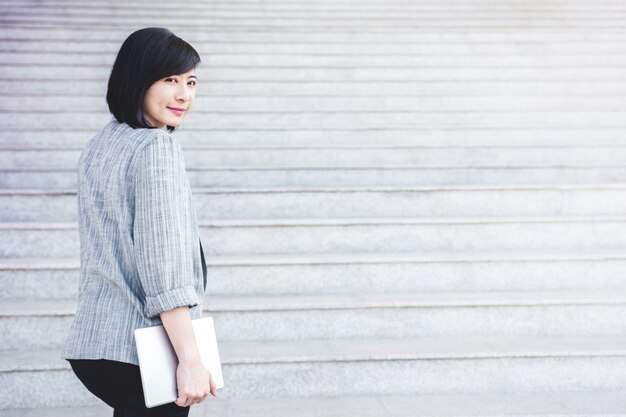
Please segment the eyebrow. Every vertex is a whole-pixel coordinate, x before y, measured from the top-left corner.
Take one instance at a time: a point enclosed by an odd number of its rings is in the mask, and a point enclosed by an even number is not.
[[[198,78],[194,75],[187,77],[190,78],[196,78],[196,79]]]

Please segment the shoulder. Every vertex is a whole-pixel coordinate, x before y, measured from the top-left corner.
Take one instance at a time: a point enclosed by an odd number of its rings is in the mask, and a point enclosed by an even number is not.
[[[140,152],[147,147],[165,147],[180,148],[178,142],[165,130],[153,128],[134,128],[125,123],[121,123],[113,118],[104,128],[101,134],[118,138],[127,145],[131,145],[135,152]]]
[[[134,139],[136,143],[133,162],[135,171],[140,170],[167,169],[184,170],[184,160],[181,147],[178,141],[167,132],[160,129],[139,129],[141,130]]]
[[[140,153],[145,153],[151,150],[166,152],[173,152],[171,151],[180,152],[180,145],[176,139],[166,131],[159,129],[134,129],[140,131],[136,133],[135,139],[137,142],[137,151]]]

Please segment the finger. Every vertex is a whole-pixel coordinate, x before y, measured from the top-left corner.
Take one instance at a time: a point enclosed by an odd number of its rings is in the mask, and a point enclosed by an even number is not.
[[[216,396],[216,385],[211,375],[210,377],[210,382],[209,380],[210,386],[210,393],[214,396]]]
[[[205,396],[204,394],[201,394],[194,398],[193,404],[197,404],[201,403]]]
[[[188,396],[186,401],[184,405],[184,407],[188,407],[194,404],[194,397],[190,396]]]
[[[175,402],[177,406],[181,407],[185,407],[185,404],[187,400],[187,397],[185,396],[179,396]]]
[[[183,392],[179,394],[179,396],[180,402],[177,402],[178,405],[182,407],[188,407],[194,403],[195,397],[191,392],[183,391]]]

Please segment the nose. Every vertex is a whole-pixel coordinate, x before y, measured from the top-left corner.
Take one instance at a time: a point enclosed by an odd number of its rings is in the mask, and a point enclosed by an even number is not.
[[[189,86],[185,84],[181,84],[177,90],[176,97],[177,100],[181,102],[185,102],[190,100],[191,98],[192,92]]]

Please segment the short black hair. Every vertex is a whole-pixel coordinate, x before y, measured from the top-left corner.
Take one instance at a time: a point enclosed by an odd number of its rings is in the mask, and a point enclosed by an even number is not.
[[[165,77],[184,73],[196,68],[201,62],[200,56],[192,46],[165,28],[155,27],[148,27],[133,32],[123,43],[118,53],[109,78],[106,98],[110,112],[121,123],[126,123],[134,128],[153,128],[144,118],[143,102],[146,91],[153,83]],[[167,125],[167,130],[172,132],[176,127]]]

